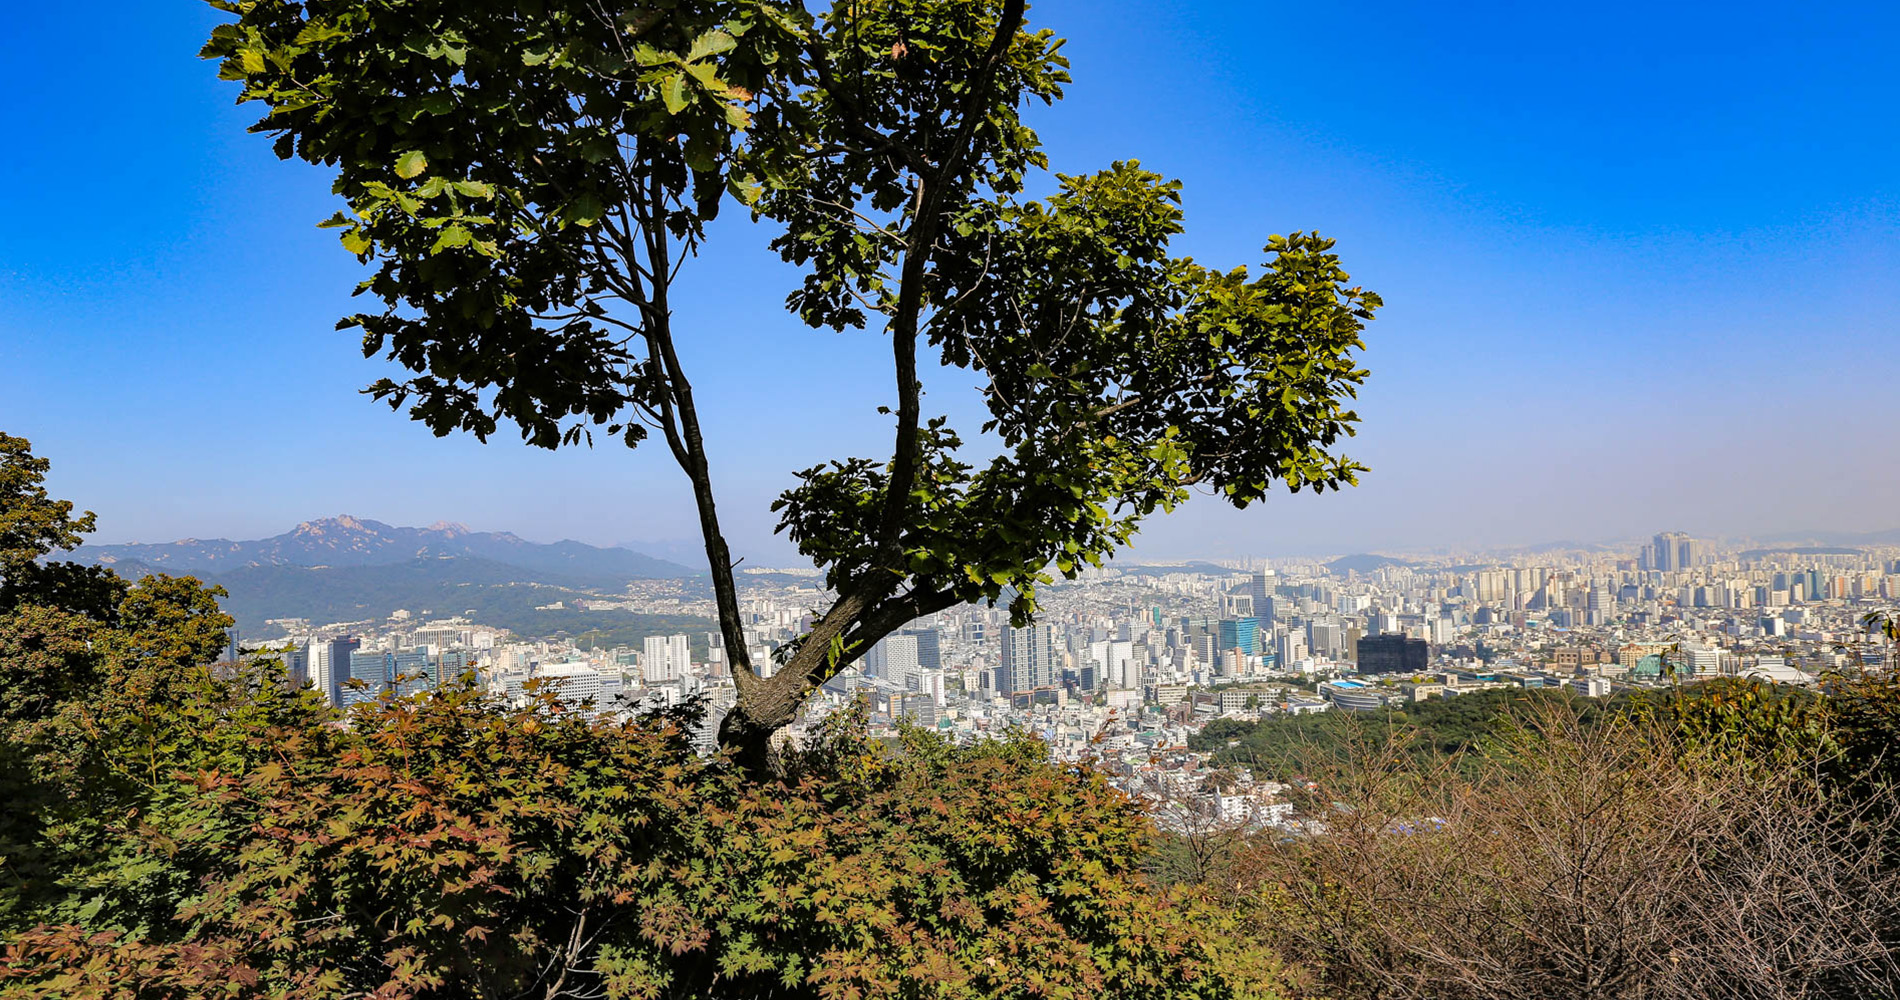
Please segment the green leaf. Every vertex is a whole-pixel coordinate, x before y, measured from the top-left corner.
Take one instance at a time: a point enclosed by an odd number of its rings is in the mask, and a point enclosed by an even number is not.
[[[729,179],[729,188],[742,204],[749,206],[755,205],[764,196],[765,187],[754,178],[748,175],[741,176],[735,175]]]
[[[700,35],[694,42],[685,58],[689,63],[732,50],[737,44],[733,36],[722,30],[714,29]]]
[[[466,246],[472,241],[472,233],[464,227],[457,225],[452,225],[444,228],[429,251],[433,254],[449,248]]]
[[[590,192],[581,192],[568,206],[565,214],[568,221],[581,226],[590,226],[598,222],[605,210],[599,198]]]
[[[302,46],[317,45],[339,38],[349,37],[350,33],[331,24],[312,20],[295,37],[293,44]]]
[[[677,114],[685,108],[689,101],[686,89],[686,80],[683,74],[675,72],[667,75],[662,81],[661,92],[664,103],[670,114]]]
[[[421,175],[427,167],[427,160],[424,154],[418,150],[412,150],[401,155],[396,162],[395,171],[398,177],[406,180]]]

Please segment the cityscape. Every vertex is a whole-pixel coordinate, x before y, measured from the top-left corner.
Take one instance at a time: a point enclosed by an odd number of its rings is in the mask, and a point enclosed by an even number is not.
[[[1132,794],[1162,786],[1184,794],[1200,813],[1258,825],[1298,821],[1277,794],[1296,773],[1250,774],[1236,787],[1202,790],[1210,754],[1189,745],[1207,722],[1327,712],[1371,712],[1495,689],[1559,689],[1587,699],[1729,677],[1806,688],[1832,672],[1892,668],[1895,649],[1866,624],[1868,615],[1900,604],[1900,546],[1739,548],[1672,530],[1631,551],[1550,550],[1494,562],[1418,562],[1379,556],[1110,567],[1042,588],[1039,620],[1017,629],[1005,609],[967,605],[913,622],[879,642],[825,683],[788,732],[794,741],[832,713],[859,707],[875,734],[892,735],[899,725],[926,726],[962,744],[1025,732],[1043,741],[1054,759],[1103,769]],[[736,692],[718,631],[650,636],[637,645],[583,648],[560,640],[521,641],[506,631],[455,617],[421,620],[401,611],[377,622],[272,621],[289,638],[271,644],[294,684],[307,683],[337,706],[417,694],[441,683],[467,679],[508,704],[523,705],[540,691],[579,712],[627,717],[697,702],[705,709],[695,741],[707,753]],[[812,571],[761,569],[740,575],[751,663],[772,664],[779,649],[805,633],[826,596]],[[632,582],[623,596],[580,601],[586,609],[713,617],[713,602],[692,579]]]

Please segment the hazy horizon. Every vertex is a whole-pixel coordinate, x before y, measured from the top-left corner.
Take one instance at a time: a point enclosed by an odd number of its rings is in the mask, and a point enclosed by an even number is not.
[[[401,523],[355,512],[341,512],[288,525],[256,536],[207,535],[162,539],[130,539],[110,541],[95,537],[88,539],[87,546],[106,547],[220,541],[247,542],[288,534],[304,524],[344,518],[400,529],[452,527],[463,531],[512,534],[527,542],[541,544],[576,541],[602,548],[621,548],[689,565],[705,560],[699,537],[685,537],[596,541],[557,534],[541,534],[500,526],[473,525],[457,522]],[[1634,547],[1649,544],[1651,535],[1590,539],[1547,539],[1542,541],[1483,546],[1409,545],[1377,546],[1369,548],[1317,548],[1276,551],[1242,551],[1163,553],[1138,544],[1123,551],[1118,558],[1125,563],[1192,561],[1223,561],[1256,558],[1334,557],[1375,551],[1396,556],[1501,553],[1530,550]],[[1753,536],[1714,536],[1688,532],[1718,543],[1854,545],[1853,535],[1880,535],[1880,541],[1859,541],[1859,545],[1886,546],[1900,544],[1900,527],[1873,532],[1850,533],[1793,530]],[[790,562],[775,563],[755,561],[755,566],[777,568],[800,565],[803,559],[786,546],[780,554]],[[762,553],[735,550],[735,556],[753,559]]]
[[[1282,496],[1240,513],[1203,499],[1147,526],[1130,556],[1142,559],[1504,547],[1641,538],[1665,529],[1723,538],[1900,529],[1900,235],[1900,137],[1884,128],[1900,89],[1889,68],[1900,12],[1737,5],[1712,16],[1647,6],[1568,10],[1367,8],[1344,10],[1063,1],[1036,4],[1031,20],[1069,38],[1076,82],[1056,110],[1034,112],[1055,170],[1082,173],[1128,158],[1184,180],[1188,232],[1178,245],[1208,264],[1257,264],[1268,234],[1311,228],[1336,238],[1347,268],[1388,303],[1368,331],[1361,434],[1343,450],[1372,468],[1360,488],[1320,497]],[[57,7],[28,8],[0,49],[0,76],[20,98],[0,110],[14,155],[0,163],[0,186],[16,235],[0,251],[0,425],[53,461],[50,489],[99,515],[98,543],[269,537],[305,520],[345,513],[407,527],[448,520],[545,541],[687,541],[696,536],[687,483],[661,447],[538,452],[511,439],[438,438],[357,392],[385,371],[333,328],[362,272],[315,223],[337,209],[326,173],[277,160],[197,48],[221,14],[195,6],[109,3],[97,15],[119,26],[77,49],[44,45],[74,15]],[[888,360],[881,336],[810,332],[781,308],[795,276],[762,247],[766,233],[730,211],[676,293],[688,369],[702,403],[722,511],[735,551],[775,565],[794,561],[767,507],[797,470],[834,457],[887,453]],[[924,406],[972,432],[981,419],[967,377],[931,373]]]

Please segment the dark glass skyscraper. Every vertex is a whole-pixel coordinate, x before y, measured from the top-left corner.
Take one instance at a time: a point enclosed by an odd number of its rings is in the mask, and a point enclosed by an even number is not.
[[[1429,644],[1423,639],[1394,634],[1361,637],[1357,642],[1357,665],[1360,673],[1423,673],[1429,668],[1430,660]]]

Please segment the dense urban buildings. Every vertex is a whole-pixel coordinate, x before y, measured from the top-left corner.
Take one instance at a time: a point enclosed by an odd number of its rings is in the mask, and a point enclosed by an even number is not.
[[[1039,621],[1014,629],[1002,608],[967,606],[923,619],[881,641],[822,688],[791,735],[844,705],[861,705],[875,730],[914,723],[969,741],[1020,729],[1040,737],[1060,759],[1091,759],[1133,789],[1159,769],[1196,767],[1187,738],[1212,718],[1371,710],[1502,687],[1563,688],[1588,698],[1709,677],[1753,677],[1784,684],[1809,684],[1827,670],[1891,665],[1892,647],[1869,636],[1863,616],[1900,602],[1900,548],[1745,547],[1666,532],[1632,547],[1423,558],[1251,559],[1224,564],[1111,566],[1044,589]],[[698,743],[707,750],[734,689],[709,595],[694,581],[650,580],[585,605],[704,617],[704,633],[648,636],[634,648],[526,640],[469,619],[340,623],[278,622],[292,633],[286,668],[339,705],[416,693],[464,677],[513,702],[548,696],[590,712],[630,714],[699,700],[706,708]],[[804,632],[825,595],[808,569],[741,573],[748,659],[768,671],[778,650]],[[1273,801],[1254,797],[1245,808],[1272,811]]]

